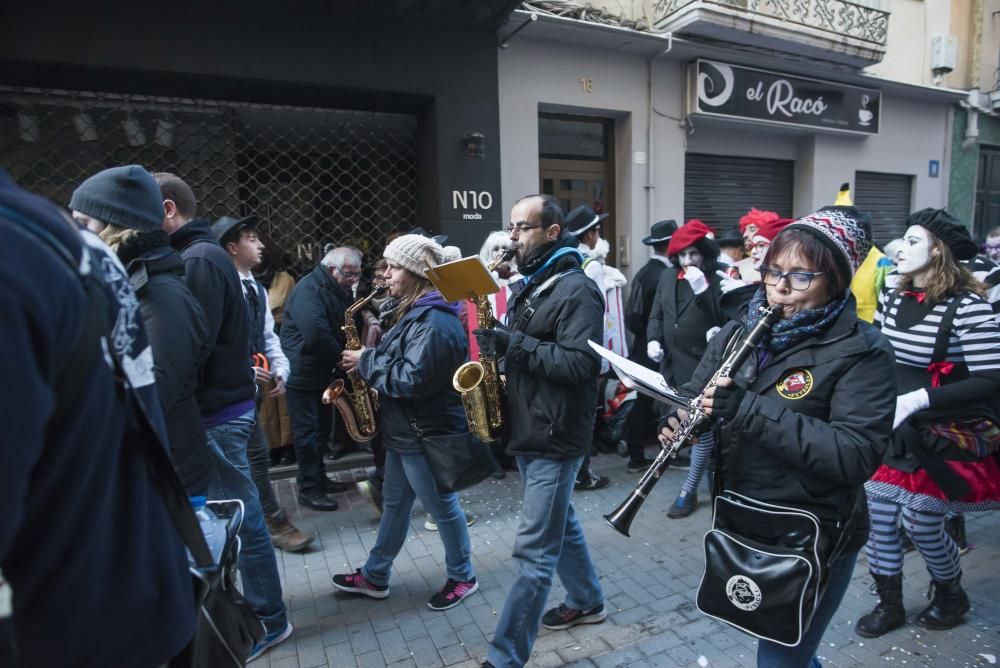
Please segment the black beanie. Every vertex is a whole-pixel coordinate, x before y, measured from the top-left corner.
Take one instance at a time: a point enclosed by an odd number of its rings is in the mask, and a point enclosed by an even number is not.
[[[971,259],[977,255],[979,250],[966,227],[955,217],[944,209],[925,208],[910,214],[907,220],[907,226],[920,226],[932,233],[947,246],[957,260],[962,261]]]
[[[129,165],[104,170],[86,179],[73,193],[68,207],[109,225],[146,232],[162,229],[164,214],[163,199],[160,189],[153,176],[141,166]]]

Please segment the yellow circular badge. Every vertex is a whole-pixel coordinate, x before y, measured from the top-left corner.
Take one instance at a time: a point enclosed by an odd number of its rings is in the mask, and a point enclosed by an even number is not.
[[[795,400],[803,398],[810,392],[813,387],[813,376],[808,370],[802,369],[793,369],[788,372],[783,379],[776,384],[776,389],[779,395],[786,399]]]

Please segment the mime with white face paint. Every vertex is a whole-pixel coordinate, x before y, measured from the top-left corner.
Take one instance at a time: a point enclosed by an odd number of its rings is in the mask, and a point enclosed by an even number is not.
[[[706,333],[712,328],[722,327],[727,321],[720,307],[721,290],[717,259],[720,249],[710,236],[710,230],[701,220],[690,220],[672,235],[667,252],[677,266],[670,267],[661,273],[647,331],[647,353],[650,359],[659,363],[664,377],[675,388],[688,382],[708,347]],[[675,502],[668,512],[668,517],[675,519],[686,517],[693,513],[697,505],[697,488],[709,461],[712,444],[711,434],[706,434],[692,450],[689,474]]]
[[[872,612],[858,619],[856,633],[875,638],[906,623],[902,594],[903,551],[896,525],[899,518],[926,563],[935,592],[929,605],[913,619],[918,626],[933,630],[946,630],[958,625],[971,606],[960,582],[962,574],[957,544],[943,528],[947,514],[1000,509],[1000,467],[990,452],[1000,446],[998,424],[1000,388],[1000,331],[980,283],[959,263],[973,258],[978,250],[964,225],[945,210],[925,209],[912,214],[896,258],[901,281],[897,290],[883,294],[875,320],[894,348],[899,391],[893,425],[893,444],[865,489],[873,525],[865,550],[881,601]]]

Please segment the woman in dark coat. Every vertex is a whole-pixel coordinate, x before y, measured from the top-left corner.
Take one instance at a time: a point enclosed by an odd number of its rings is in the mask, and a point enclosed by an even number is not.
[[[902,594],[903,551],[897,526],[901,514],[905,531],[925,561],[935,591],[929,605],[913,619],[919,627],[936,630],[949,629],[959,624],[971,605],[962,587],[958,545],[943,528],[947,514],[1000,509],[1000,469],[994,455],[1000,444],[997,398],[1000,391],[1000,331],[982,287],[959,261],[972,259],[978,251],[965,226],[944,210],[925,209],[912,214],[897,259],[901,282],[897,290],[883,294],[875,320],[895,348],[895,372],[899,385],[892,448],[866,488],[873,528],[866,548],[869,564],[881,600],[872,612],[858,620],[855,632],[866,637],[877,637],[906,623]]]
[[[199,368],[208,355],[206,318],[201,306],[183,282],[184,266],[181,256],[171,248],[169,237],[162,227],[164,213],[162,196],[154,177],[141,167],[134,165],[105,170],[87,179],[74,193],[70,203],[74,218],[100,236],[116,254],[128,272],[132,286],[139,300],[139,310],[153,355],[151,363],[160,402],[163,407],[172,459],[185,489],[190,496],[204,496],[208,488],[211,459],[194,392]]]
[[[388,597],[392,563],[404,544],[409,528],[412,505],[417,498],[434,520],[445,549],[447,582],[427,603],[432,610],[448,610],[479,589],[471,564],[471,548],[466,518],[455,493],[439,493],[421,442],[421,434],[429,435],[466,433],[468,429],[460,396],[452,387],[453,371],[469,358],[466,332],[459,319],[459,305],[447,302],[425,277],[425,268],[462,257],[456,247],[441,248],[433,239],[412,233],[392,240],[383,253],[389,265],[384,275],[393,310],[382,318],[389,326],[377,347],[343,352],[341,368],[354,372],[379,394],[379,426],[386,451],[384,480],[382,484],[383,510],[377,537],[364,566],[353,573],[333,575],[333,583],[338,590],[379,599]]]
[[[878,329],[858,319],[849,287],[852,276],[871,246],[871,232],[865,216],[852,207],[828,207],[793,223],[775,237],[762,266],[762,285],[739,321],[729,322],[713,339],[685,391],[692,396],[701,391],[722,362],[729,342],[751,330],[760,319],[760,305],[781,306],[782,316],[748,362],[732,378],[705,392],[704,407],[717,424],[722,460],[720,479],[721,487],[765,502],[797,507],[815,513],[833,544],[840,540],[841,552],[830,564],[827,585],[800,644],[792,648],[763,639],[758,644],[757,665],[798,667],[813,666],[815,651],[850,582],[857,557],[867,535],[867,516],[863,485],[878,466],[889,443],[896,390],[895,379],[884,371],[892,364],[892,349]],[[661,437],[669,438],[678,421],[670,417]]]

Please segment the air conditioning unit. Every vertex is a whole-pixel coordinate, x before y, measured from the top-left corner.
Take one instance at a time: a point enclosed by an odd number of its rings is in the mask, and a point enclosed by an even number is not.
[[[943,76],[951,72],[955,69],[957,57],[957,37],[953,35],[943,35],[939,34],[934,36],[931,41],[930,66],[933,74],[937,77]]]
[[[994,90],[987,93],[990,103],[991,107],[994,111],[1000,109],[1000,90]]]

